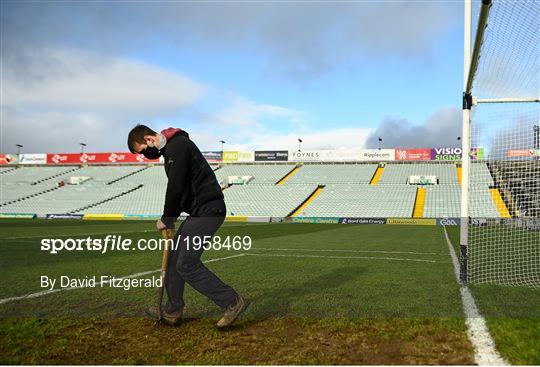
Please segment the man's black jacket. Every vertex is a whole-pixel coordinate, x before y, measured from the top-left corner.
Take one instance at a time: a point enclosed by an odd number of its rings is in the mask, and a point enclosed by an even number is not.
[[[212,169],[196,145],[187,137],[181,134],[176,134],[168,140],[166,145],[162,151],[164,158],[164,165],[168,180],[164,209],[162,218],[161,219],[168,228],[172,228],[177,218],[183,212],[190,214],[194,213],[198,207],[210,201],[218,199],[223,199],[223,194],[220,186]]]

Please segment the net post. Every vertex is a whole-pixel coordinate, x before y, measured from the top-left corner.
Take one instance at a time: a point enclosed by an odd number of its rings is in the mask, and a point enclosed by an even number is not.
[[[467,90],[470,75],[471,57],[471,44],[472,0],[464,0],[464,73],[463,86],[464,90],[463,97],[462,130],[462,170],[461,193],[461,201],[460,242],[460,281],[465,285],[467,281],[468,242],[469,210],[469,191],[470,165],[470,115],[472,103],[472,97],[469,90]]]

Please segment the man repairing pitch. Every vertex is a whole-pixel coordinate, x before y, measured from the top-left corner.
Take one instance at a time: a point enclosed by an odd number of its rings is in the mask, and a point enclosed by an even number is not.
[[[137,125],[128,134],[128,147],[132,153],[140,153],[150,159],[156,159],[163,155],[165,169],[168,180],[163,215],[157,222],[157,230],[174,229],[174,223],[183,211],[189,215],[175,234],[175,244],[180,236],[178,249],[172,248],[169,254],[165,283],[168,301],[163,311],[163,321],[170,325],[178,325],[181,321],[185,304],[183,297],[185,282],[227,311],[216,325],[221,328],[229,326],[247,308],[247,302],[232,288],[223,282],[199,260],[203,252],[202,245],[199,250],[194,250],[193,241],[194,237],[213,236],[223,223],[226,213],[223,193],[214,173],[205,158],[186,132],[177,128],[168,128],[158,133],[143,125]],[[158,307],[152,307],[145,312],[153,318],[158,318]]]

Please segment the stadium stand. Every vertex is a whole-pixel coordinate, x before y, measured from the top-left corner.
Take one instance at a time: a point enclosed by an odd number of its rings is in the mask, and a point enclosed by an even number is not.
[[[540,185],[540,161],[500,161],[491,163],[491,169],[493,172],[493,176],[497,178],[497,186],[501,188],[501,192],[506,203],[509,208],[513,213],[528,217],[540,217],[540,197],[539,193]]]
[[[250,164],[230,164],[221,166],[219,169],[215,170],[216,176],[219,182],[223,181],[228,176],[253,176],[252,184],[273,183],[277,182],[296,166],[292,164],[260,164],[256,165]]]
[[[229,215],[255,216],[270,216],[283,217],[287,216],[295,209],[316,189],[316,185],[286,185],[282,186],[276,185],[253,185],[238,185],[232,186],[224,191],[227,210]]]
[[[353,185],[333,184],[328,184],[324,189],[300,215],[301,216],[338,217],[342,216],[349,217],[411,217],[416,192],[416,188],[408,185],[393,185],[375,186],[364,184]]]
[[[414,175],[430,175],[437,176],[439,180],[439,184],[458,184],[457,172],[456,169],[455,164],[449,163],[396,163],[394,164],[387,164],[382,175],[379,180],[379,184],[406,184],[409,176]]]
[[[326,186],[319,194],[295,215],[302,216],[391,217],[411,217],[414,205],[417,186],[405,184],[409,175],[436,175],[439,179],[439,185],[426,186],[425,204],[422,217],[427,218],[459,217],[460,207],[460,187],[458,183],[456,166],[452,163],[387,163],[376,186],[369,184],[378,166],[372,163],[346,164],[303,164],[281,185],[275,184],[295,168],[296,164],[238,164],[212,165],[219,180],[223,181],[228,176],[254,176],[253,180],[246,185],[233,185],[225,189],[224,193],[229,215],[242,216],[275,216],[282,217],[290,215],[314,192],[318,185]],[[163,167],[159,165],[116,165],[112,166],[63,166],[53,167],[33,166],[14,169],[2,167],[0,213],[60,214],[64,213],[161,215],[167,180]],[[500,217],[489,191],[495,184],[489,168],[483,163],[473,163],[470,168],[475,171],[472,196],[485,206],[474,208],[471,217]],[[539,167],[529,169],[532,173],[531,182],[513,182],[504,166],[496,168],[498,173],[509,186],[518,203],[520,195],[527,195],[526,187],[533,185]],[[71,176],[83,176],[91,179],[79,185],[59,185],[60,181],[68,182]],[[526,208],[530,212],[536,208]]]
[[[288,180],[288,183],[293,184],[304,184],[308,183],[317,184],[344,183],[369,183],[374,174],[378,164],[310,164],[308,165],[304,165],[299,169],[297,173]]]

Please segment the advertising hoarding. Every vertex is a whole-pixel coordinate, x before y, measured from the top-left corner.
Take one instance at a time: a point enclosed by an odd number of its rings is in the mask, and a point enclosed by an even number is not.
[[[278,151],[255,151],[254,154],[254,160],[262,162],[267,161],[288,161],[289,159],[289,152],[285,150],[282,150]]]

